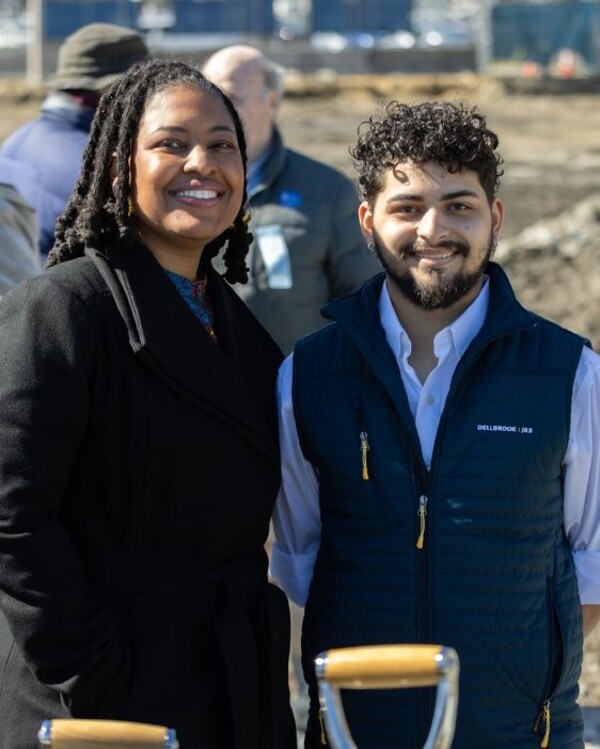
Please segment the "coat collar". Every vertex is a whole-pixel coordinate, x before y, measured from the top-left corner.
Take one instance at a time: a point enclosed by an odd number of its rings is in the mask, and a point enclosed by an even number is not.
[[[248,312],[212,268],[208,272],[208,286],[214,310],[218,345],[214,342],[197,320],[152,254],[139,244],[128,250],[111,252],[110,257],[93,248],[86,251],[107,285],[126,327],[130,346],[134,354],[142,364],[180,396],[238,432],[266,456],[277,462],[278,455],[272,428],[260,398],[250,385],[252,378],[245,377],[248,371],[254,369],[256,361],[265,361],[265,371],[269,372],[269,359],[277,349],[263,330],[251,319],[251,340],[248,342]],[[279,357],[272,367],[275,373]]]

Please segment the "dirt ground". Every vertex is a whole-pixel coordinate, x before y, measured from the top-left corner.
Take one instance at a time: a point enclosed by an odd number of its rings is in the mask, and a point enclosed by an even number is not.
[[[280,123],[288,144],[354,175],[348,148],[355,141],[357,126],[391,98],[412,101],[434,98],[448,98],[476,104],[487,114],[489,126],[498,133],[506,167],[500,194],[506,205],[506,224],[498,253],[523,303],[539,312],[590,337],[598,351],[600,345],[600,94],[508,94],[501,80],[468,74],[451,76],[383,76],[366,78],[325,73],[310,79],[290,74]],[[42,92],[28,89],[23,82],[0,80],[0,141],[18,125],[37,114]],[[600,631],[588,638],[581,689],[583,705],[600,706]]]

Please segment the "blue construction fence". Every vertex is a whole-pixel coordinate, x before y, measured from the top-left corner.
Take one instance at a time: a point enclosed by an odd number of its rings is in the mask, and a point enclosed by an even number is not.
[[[275,24],[272,0],[172,0],[175,24],[168,30],[173,33],[243,33],[269,35],[274,32]],[[331,31],[346,32],[372,30],[387,32],[410,28],[409,16],[413,0],[313,0],[311,18],[312,31]],[[130,0],[83,0],[79,3],[72,0],[46,0],[45,5],[45,37],[58,39],[63,38],[82,25],[94,22],[108,22],[137,27],[143,3]]]
[[[390,33],[401,30],[411,30],[410,16],[413,4],[412,0],[312,0],[312,31],[333,31],[342,33],[347,32],[373,31]]]
[[[274,33],[274,20],[271,0],[175,0],[173,4],[175,24],[168,30],[173,33],[199,34],[210,33],[243,33],[263,35]],[[143,3],[130,0],[84,0],[78,3],[71,0],[45,0],[44,5],[44,34],[47,39],[62,39],[83,25],[96,22],[115,23],[137,29]]]
[[[545,3],[498,1],[492,8],[493,57],[497,59],[533,60],[543,65],[547,64],[559,50],[566,47],[574,50],[595,67],[600,67],[600,0],[559,0]],[[187,34],[232,33],[270,36],[276,27],[271,0],[173,0],[174,24],[168,31]],[[392,32],[402,29],[411,30],[412,0],[312,0],[311,31],[337,31],[342,33],[367,31]],[[44,32],[47,39],[61,39],[84,24],[101,21],[116,23],[137,28],[143,3],[133,0],[47,0],[44,4]]]
[[[495,6],[492,12],[493,56],[497,59],[531,60],[545,66],[564,47],[577,52],[589,63],[597,67],[600,62],[600,3],[596,0],[590,2],[573,0],[569,1],[542,4],[518,3],[503,3]]]

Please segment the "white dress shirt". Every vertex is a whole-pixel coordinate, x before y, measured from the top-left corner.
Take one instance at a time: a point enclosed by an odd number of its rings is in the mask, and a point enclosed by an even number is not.
[[[585,347],[576,372],[573,389],[569,440],[564,460],[565,473],[564,492],[564,526],[574,559],[582,604],[600,604],[600,356]],[[305,604],[321,536],[318,471],[304,457],[299,443],[292,403],[293,353],[282,363],[277,384],[282,462],[282,486],[276,504],[273,520],[275,539],[271,554],[270,573],[292,600],[300,606]],[[487,277],[482,291],[462,315],[449,326],[437,333],[434,339],[434,352],[439,362],[423,385],[408,362],[412,344],[396,316],[385,282],[382,287],[379,304],[380,321],[388,343],[394,354],[415,422],[425,462],[429,467],[436,434],[454,371],[461,357],[482,326],[486,316],[489,300]]]

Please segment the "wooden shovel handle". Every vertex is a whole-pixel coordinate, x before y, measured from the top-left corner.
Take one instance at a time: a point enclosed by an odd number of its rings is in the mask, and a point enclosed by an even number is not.
[[[436,698],[432,721],[423,749],[447,749],[452,744],[458,699],[459,658],[455,650],[449,647],[434,645],[394,644],[333,649],[321,653],[314,661],[319,690],[320,710],[331,746],[337,749],[357,749],[345,717],[341,689],[381,689],[436,686]]]
[[[70,719],[56,719],[51,722],[51,741],[48,745],[53,749],[164,749],[168,731],[166,727],[147,724],[117,721]],[[43,747],[45,742],[40,742]]]
[[[436,686],[440,679],[440,662],[443,658],[443,647],[436,645],[378,645],[331,650],[316,658],[317,675],[336,688],[373,689]]]

